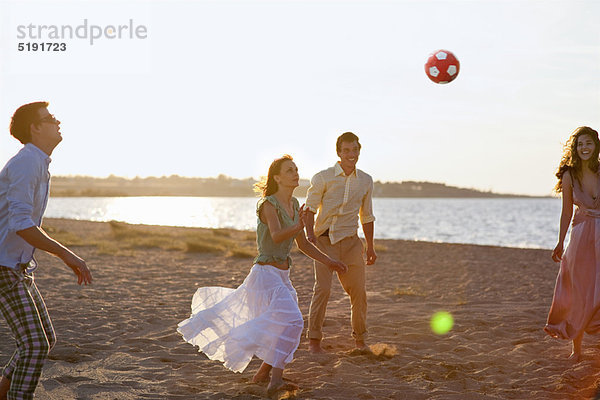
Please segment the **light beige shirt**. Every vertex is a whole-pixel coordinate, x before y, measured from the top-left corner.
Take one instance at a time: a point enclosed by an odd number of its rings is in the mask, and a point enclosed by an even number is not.
[[[332,244],[357,233],[359,216],[362,225],[375,221],[372,204],[373,181],[370,175],[357,169],[347,177],[338,161],[334,166],[317,173],[311,180],[311,185],[307,192],[306,207],[317,215],[314,230],[317,237],[329,229],[329,237]]]

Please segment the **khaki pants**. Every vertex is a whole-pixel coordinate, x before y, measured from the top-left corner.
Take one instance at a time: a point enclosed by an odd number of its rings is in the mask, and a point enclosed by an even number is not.
[[[342,274],[338,274],[338,278],[343,288],[350,297],[351,305],[351,315],[352,337],[358,340],[365,340],[367,333],[366,322],[367,306],[364,252],[363,242],[355,235],[342,239],[342,240],[332,245],[328,236],[321,236],[317,238],[317,247],[332,258],[342,261],[349,267],[348,272]],[[333,271],[325,265],[315,261],[314,265],[315,281],[309,313],[307,338],[312,339],[323,339],[322,329],[331,289]]]

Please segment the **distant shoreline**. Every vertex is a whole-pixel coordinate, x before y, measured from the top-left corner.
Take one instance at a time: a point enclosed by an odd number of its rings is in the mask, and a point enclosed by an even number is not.
[[[73,197],[96,197],[100,198],[111,197],[217,197],[230,197],[234,198],[238,197],[247,198],[259,197],[256,195],[238,195],[216,194],[172,194],[166,193],[154,194],[150,193],[144,194],[127,194],[112,192],[99,192],[101,191],[90,193],[86,192],[76,193],[55,191],[49,196],[57,198],[62,197],[66,198]],[[374,198],[412,198],[416,199],[421,198],[458,199],[462,198],[467,199],[471,198],[476,199],[499,199],[503,198],[507,199],[511,198],[518,199],[542,199],[546,198],[550,199],[556,197],[550,196],[509,195],[502,195],[480,196],[475,195],[471,196],[446,196],[442,195],[438,196],[374,196]],[[294,192],[294,197],[306,197],[305,194],[299,195]]]
[[[237,179],[221,175],[216,178],[191,178],[174,175],[167,177],[159,177],[137,178],[131,179],[112,176],[105,178],[100,178],[81,176],[68,177],[58,176],[52,178],[51,197],[127,197],[150,196],[213,197],[257,197],[252,185],[257,181],[253,178]],[[512,194],[504,194],[450,186],[440,183],[407,181],[399,182],[385,182],[375,181],[374,186],[374,197],[379,198],[552,198],[552,196],[535,196]],[[296,197],[305,197],[310,183],[306,180],[301,180],[300,185],[295,192]]]

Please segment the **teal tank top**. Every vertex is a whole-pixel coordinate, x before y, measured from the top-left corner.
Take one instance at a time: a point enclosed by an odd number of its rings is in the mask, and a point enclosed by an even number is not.
[[[271,195],[262,198],[258,201],[256,210],[257,216],[257,240],[258,254],[254,260],[254,263],[263,263],[268,264],[272,262],[282,263],[287,260],[290,267],[292,264],[291,256],[289,256],[292,245],[295,238],[293,237],[279,243],[273,242],[269,230],[268,225],[262,222],[260,218],[260,211],[266,200],[275,207],[282,228],[294,225],[298,222],[299,214],[299,203],[297,199],[292,196],[293,210],[294,215],[290,217],[285,209],[279,203],[275,196]]]

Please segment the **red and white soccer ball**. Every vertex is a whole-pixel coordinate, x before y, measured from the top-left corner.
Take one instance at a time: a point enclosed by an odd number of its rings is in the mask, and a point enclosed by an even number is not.
[[[437,50],[430,55],[425,64],[425,71],[430,80],[439,84],[445,84],[454,80],[458,75],[460,68],[460,64],[457,58],[450,51],[444,50]]]

